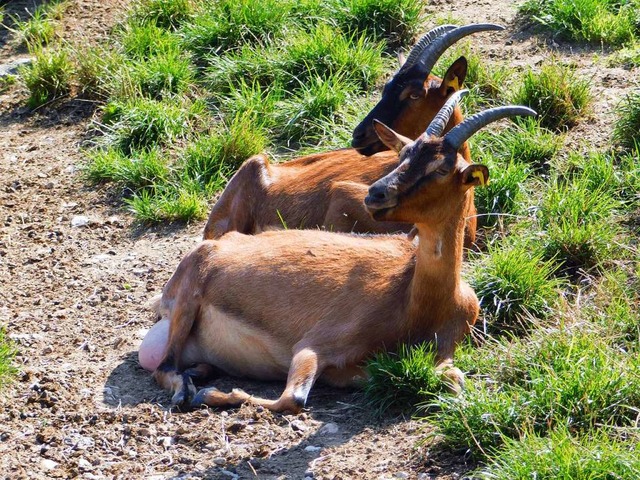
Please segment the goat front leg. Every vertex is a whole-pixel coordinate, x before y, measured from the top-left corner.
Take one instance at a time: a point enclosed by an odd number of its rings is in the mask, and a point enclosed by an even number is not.
[[[363,233],[385,233],[408,232],[412,225],[395,222],[378,222],[372,219],[364,206],[364,199],[368,193],[368,186],[357,182],[344,181],[335,183],[331,188],[329,204],[323,225],[325,229],[329,231]]]
[[[295,353],[292,360],[285,389],[281,396],[276,401],[252,396],[240,389],[235,389],[230,393],[224,393],[212,387],[200,390],[193,399],[192,406],[196,407],[203,405],[214,407],[232,407],[247,403],[264,407],[275,412],[285,412],[298,413],[305,406],[308,395],[320,372],[318,356],[312,348],[305,347]]]
[[[436,371],[440,376],[446,387],[452,394],[459,395],[464,388],[465,380],[464,373],[458,368],[454,366],[453,358],[456,345],[459,340],[454,340],[455,335],[448,331],[447,333],[436,336]]]

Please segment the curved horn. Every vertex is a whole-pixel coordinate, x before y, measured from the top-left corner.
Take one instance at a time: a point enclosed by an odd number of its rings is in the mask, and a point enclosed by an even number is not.
[[[431,122],[426,130],[426,135],[440,137],[446,126],[452,114],[460,99],[466,96],[470,92],[466,88],[453,93]]]
[[[471,116],[450,130],[444,137],[444,141],[450,146],[458,150],[463,143],[470,137],[479,130],[490,123],[505,118],[517,116],[536,116],[537,114],[534,110],[523,106],[502,106],[489,109],[478,113]]]
[[[434,40],[448,32],[457,28],[455,25],[442,25],[431,30],[422,36],[415,44],[412,48],[405,62],[401,67],[401,71],[404,71],[408,69],[416,63],[420,57],[424,49],[430,45]]]
[[[503,26],[495,24],[472,24],[453,29],[433,40],[427,49],[423,51],[416,63],[420,64],[426,72],[430,72],[437,61],[446,50],[448,48],[461,39],[471,34],[483,31],[495,31],[504,30]]]

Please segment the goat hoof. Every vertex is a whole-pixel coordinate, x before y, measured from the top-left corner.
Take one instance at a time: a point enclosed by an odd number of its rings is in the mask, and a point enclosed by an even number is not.
[[[214,387],[210,387],[208,388],[204,388],[198,391],[195,395],[191,401],[191,408],[199,408],[203,406],[207,406],[207,395],[214,392],[219,390]]]
[[[178,407],[182,409],[186,407],[188,408],[191,404],[190,399],[196,395],[196,390],[194,385],[190,377],[186,372],[182,374],[183,379],[182,388],[175,393],[172,398],[172,405]]]
[[[464,386],[465,381],[463,372],[459,368],[451,367],[447,369],[442,371],[441,373],[443,381],[449,392],[456,396],[462,393]]]

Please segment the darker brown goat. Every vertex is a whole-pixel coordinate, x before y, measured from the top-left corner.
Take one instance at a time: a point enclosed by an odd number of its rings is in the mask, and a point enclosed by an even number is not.
[[[146,369],[155,369],[154,376],[162,387],[172,390],[174,403],[189,406],[232,406],[247,402],[278,411],[298,411],[304,406],[311,387],[319,377],[334,386],[352,385],[365,379],[364,362],[379,350],[402,343],[429,341],[435,343],[437,367],[452,390],[459,391],[463,381],[462,372],[453,366],[454,349],[477,319],[479,305],[473,290],[460,279],[463,246],[464,212],[471,189],[488,181],[487,167],[469,164],[458,151],[464,140],[490,121],[532,111],[523,107],[500,107],[474,115],[442,137],[442,133],[462,91],[453,95],[422,136],[413,143],[380,123],[375,126],[383,142],[400,152],[400,165],[370,187],[365,203],[370,214],[378,220],[416,223],[419,241],[417,248],[404,236],[364,236],[308,230],[275,231],[249,236],[234,232],[214,241],[204,241],[184,258],[163,291],[159,309],[162,319],[151,330],[140,348],[140,362]],[[192,379],[209,373],[213,367],[234,375],[263,379],[287,379],[285,390],[278,400],[256,398],[238,389],[226,394],[210,386],[196,393]]]
[[[354,131],[353,144],[355,148],[327,152],[306,156],[281,164],[271,165],[266,155],[256,155],[245,162],[231,180],[210,213],[204,232],[204,239],[215,239],[232,230],[251,235],[267,229],[280,228],[323,228],[330,231],[366,233],[385,233],[409,231],[411,225],[392,222],[383,223],[372,220],[361,203],[371,182],[387,174],[397,165],[397,154],[393,151],[382,152],[367,158],[360,154],[370,155],[388,148],[378,140],[370,126],[374,116],[404,135],[414,139],[423,131],[451,94],[459,89],[466,75],[467,61],[463,56],[453,63],[442,80],[430,74],[432,67],[447,48],[459,39],[476,32],[503,29],[490,23],[458,27],[444,25],[429,32],[416,44],[399,70],[384,88],[382,99]],[[475,240],[476,212],[471,192],[465,214],[467,220],[466,245],[470,246]],[[461,122],[463,118],[457,107],[447,125],[446,131]],[[463,157],[470,163],[470,153],[466,143],[460,146]]]

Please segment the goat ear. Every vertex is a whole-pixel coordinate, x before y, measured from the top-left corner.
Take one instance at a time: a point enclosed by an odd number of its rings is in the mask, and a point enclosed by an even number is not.
[[[477,164],[472,164],[465,168],[462,172],[462,184],[468,187],[475,186],[483,186],[488,185],[489,181],[489,172],[487,167],[483,165]]]
[[[375,130],[380,140],[390,149],[399,152],[408,144],[413,142],[412,140],[397,133],[383,123],[376,119],[374,119],[373,124]]]
[[[442,96],[447,95],[452,88],[454,92],[460,90],[467,74],[468,66],[467,59],[463,56],[461,56],[449,67],[443,79],[440,89]]]

